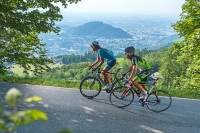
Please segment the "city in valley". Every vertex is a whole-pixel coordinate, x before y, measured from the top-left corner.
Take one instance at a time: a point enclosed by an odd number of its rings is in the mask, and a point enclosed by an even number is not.
[[[56,27],[57,26],[61,28],[60,35],[52,34],[41,34],[40,37],[46,45],[46,49],[48,50],[48,55],[51,56],[65,55],[76,54],[83,54],[91,49],[89,44],[94,40],[98,40],[101,46],[111,50],[116,54],[122,52],[123,52],[124,48],[128,46],[135,46],[136,49],[158,49],[164,47],[172,46],[172,42],[180,40],[176,34],[173,29],[172,24],[179,20],[178,15],[148,15],[144,15],[110,14],[105,15],[101,14],[81,14],[83,15],[75,14],[65,14],[62,21],[56,23]],[[115,28],[119,28],[126,32],[132,36],[131,38],[107,38],[105,35],[104,37],[83,35],[81,36],[71,34],[67,31],[72,28],[81,26],[89,22],[93,22],[94,21],[99,21],[104,23],[110,25]],[[88,30],[92,31],[97,32],[95,28]],[[102,30],[101,30],[101,32],[107,32]],[[107,30],[109,29],[104,29]]]

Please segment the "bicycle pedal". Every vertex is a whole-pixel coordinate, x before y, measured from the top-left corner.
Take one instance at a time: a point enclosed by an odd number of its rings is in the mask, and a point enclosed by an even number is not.
[[[144,101],[144,99],[142,97],[140,100],[139,98],[139,103],[145,102]]]
[[[143,101],[142,104],[143,108],[144,106],[145,105],[147,104],[147,101]]]
[[[106,92],[109,93],[112,91],[109,89],[107,89]]]

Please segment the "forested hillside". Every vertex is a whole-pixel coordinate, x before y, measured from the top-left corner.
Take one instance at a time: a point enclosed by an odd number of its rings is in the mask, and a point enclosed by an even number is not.
[[[111,39],[112,38],[132,38],[132,36],[128,33],[124,31],[120,28],[117,28],[99,21],[93,21],[77,27],[69,29],[67,32],[74,35],[79,36],[91,36],[102,37]]]
[[[88,52],[83,55],[69,55],[61,56],[57,57],[57,61],[59,57],[59,59],[63,65],[60,67],[52,68],[52,71],[44,73],[42,76],[46,77],[50,77],[58,79],[79,80],[80,80],[92,73],[93,72],[89,71],[88,66],[92,64],[95,61],[96,57],[96,53],[94,52]],[[159,68],[161,68],[163,61],[164,57],[165,58],[164,54],[167,53],[165,52],[171,48],[164,48],[156,51],[154,50],[149,50],[145,49],[141,50],[136,50],[136,54],[142,57],[150,63],[152,67],[152,71],[154,72],[159,71],[163,71]],[[125,58],[124,53],[121,53],[115,56],[117,56],[117,63],[113,69],[111,70],[114,71],[118,68],[116,67],[123,67],[122,71],[121,69],[121,74],[127,71],[130,65],[130,61],[129,60]],[[170,87],[174,85],[173,84],[167,83],[164,82],[163,84]],[[172,78],[171,81],[172,83]]]
[[[90,51],[86,52],[85,51],[84,55],[77,55],[73,54],[69,55],[59,55],[61,56],[52,57],[53,60],[56,65],[56,63],[67,64],[75,63],[84,62],[93,62],[96,58],[96,52]],[[136,54],[140,56],[142,56],[148,53],[155,51],[156,50],[151,50],[143,49],[141,50],[136,50]],[[113,52],[116,57],[121,58],[125,58],[124,53],[117,53]]]
[[[56,63],[66,64],[77,63],[81,62],[94,61],[96,58],[96,53],[92,52],[93,51],[88,51],[87,53],[86,51],[84,55],[74,55],[76,54],[68,55],[63,55],[57,56],[52,58],[55,64]]]
[[[59,28],[55,27],[52,25],[44,27],[42,23],[39,26],[44,28],[37,28],[38,24],[37,22],[44,19],[41,14],[41,18],[30,18],[30,22],[34,22],[33,24],[29,24],[34,27],[25,26],[25,27],[17,26],[20,22],[22,26],[24,21],[15,21],[15,19],[10,19],[8,14],[8,16],[3,16],[2,23],[5,27],[2,31],[2,43],[1,47],[2,51],[0,55],[1,59],[0,66],[2,75],[6,71],[11,68],[4,65],[7,64],[12,64],[14,63],[25,69],[24,73],[31,70],[36,74],[38,74],[42,77],[49,77],[57,79],[72,80],[80,80],[87,75],[91,74],[87,67],[95,60],[96,56],[94,52],[87,52],[82,55],[74,55],[76,54],[69,55],[65,55],[53,58],[54,63],[59,63],[64,64],[60,67],[52,68],[52,70],[48,72],[42,72],[51,69],[47,66],[52,61],[48,58],[45,47],[44,49],[45,44],[41,43],[38,37],[38,33],[42,32],[43,33],[50,32],[54,31],[55,33],[59,33]],[[180,20],[172,24],[172,26],[177,33],[179,38],[183,38],[179,41],[174,42],[170,44],[166,42],[166,38],[163,38],[163,43],[166,43],[166,47],[161,49],[155,50],[141,49],[143,50],[137,50],[136,54],[142,57],[150,63],[152,67],[153,71],[159,71],[163,75],[165,79],[163,80],[162,85],[168,88],[172,87],[178,89],[187,89],[191,91],[196,90],[198,91],[197,95],[200,95],[200,89],[199,91],[200,81],[200,43],[200,39],[199,35],[200,31],[200,13],[199,11],[200,5],[199,1],[195,0],[186,0],[182,7],[182,12],[180,15]],[[124,47],[119,47],[122,45],[118,42],[113,45],[120,48],[117,54],[117,65],[113,68],[113,72],[118,66],[123,67],[122,73],[128,69],[129,65],[128,59],[124,59],[124,53],[119,53]],[[85,41],[80,40],[81,43],[72,43],[76,48],[80,48],[80,51],[87,46],[89,47],[89,44],[85,45],[79,45]],[[52,17],[52,21],[56,20],[61,18],[61,16],[57,16],[57,10],[54,17],[56,18]],[[137,47],[142,44],[138,42],[147,41],[143,39],[138,41]],[[9,29],[12,22],[15,22],[13,29]],[[26,16],[21,16],[21,20],[27,20]],[[14,5],[10,4],[8,5],[12,7]],[[28,15],[32,16],[30,11]],[[48,21],[46,20],[46,25],[48,25]],[[8,22],[4,21],[6,20],[11,20]],[[113,46],[109,46],[108,48],[113,47]],[[53,50],[57,49],[53,47]],[[113,51],[117,51],[115,48]],[[64,45],[66,43],[61,43]],[[145,42],[145,46],[147,45]]]

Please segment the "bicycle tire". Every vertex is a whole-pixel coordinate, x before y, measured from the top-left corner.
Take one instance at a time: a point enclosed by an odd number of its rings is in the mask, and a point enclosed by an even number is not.
[[[115,80],[112,86],[111,91],[115,88],[119,87],[123,87],[121,86],[126,87],[124,85],[124,81],[123,80],[125,79],[121,78],[117,78],[119,79]],[[131,90],[127,95],[127,96],[131,94]],[[115,95],[114,94],[114,96],[115,96]]]
[[[145,103],[146,103],[146,105],[148,108],[149,109],[154,112],[161,112],[166,110],[170,107],[172,102],[172,98],[171,98],[170,94],[165,91],[161,90],[157,90],[149,94]]]
[[[81,81],[80,86],[80,93],[85,97],[89,98],[93,98],[97,96],[97,94],[98,96],[101,90],[101,84],[100,80],[95,78],[95,77],[90,76],[85,78]]]
[[[109,99],[112,105],[114,105],[116,107],[121,108],[129,106],[133,101],[134,99],[134,93],[131,88],[130,90],[129,88],[129,93],[128,91],[125,95],[124,92],[127,88],[128,87],[122,86],[118,87],[117,87],[112,90],[110,94]]]

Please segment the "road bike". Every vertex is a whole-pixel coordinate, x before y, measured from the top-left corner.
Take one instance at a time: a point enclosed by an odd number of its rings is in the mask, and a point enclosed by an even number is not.
[[[102,86],[103,85],[105,86],[106,84],[104,80],[100,75],[101,75],[101,71],[99,67],[94,73],[94,74],[95,75],[86,77],[81,81],[80,86],[80,93],[85,97],[89,98],[93,98],[97,96],[101,92]],[[113,88],[118,86],[122,86],[123,84],[122,78],[120,78],[122,77],[118,78],[119,71],[123,68],[122,67],[118,67],[116,71],[117,72],[109,72],[111,75],[112,84],[110,89],[106,90],[107,93],[110,93]]]
[[[113,89],[110,94],[109,99],[112,105],[117,106],[115,107],[122,108],[128,106],[133,102],[134,98],[134,94],[136,94],[139,98],[139,103],[143,105],[144,106],[145,104],[148,108],[149,109],[154,112],[161,112],[166,110],[171,106],[172,100],[172,99],[169,93],[163,90],[158,90],[155,86],[155,85],[159,79],[163,79],[163,77],[162,76],[158,76],[158,72],[152,74],[147,78],[149,79],[147,83],[143,84],[147,88],[148,94],[146,101],[143,101],[138,90],[135,86],[130,86],[130,84],[128,88],[126,84],[125,86],[125,81],[123,86],[120,86]],[[123,80],[126,81],[126,79]]]

